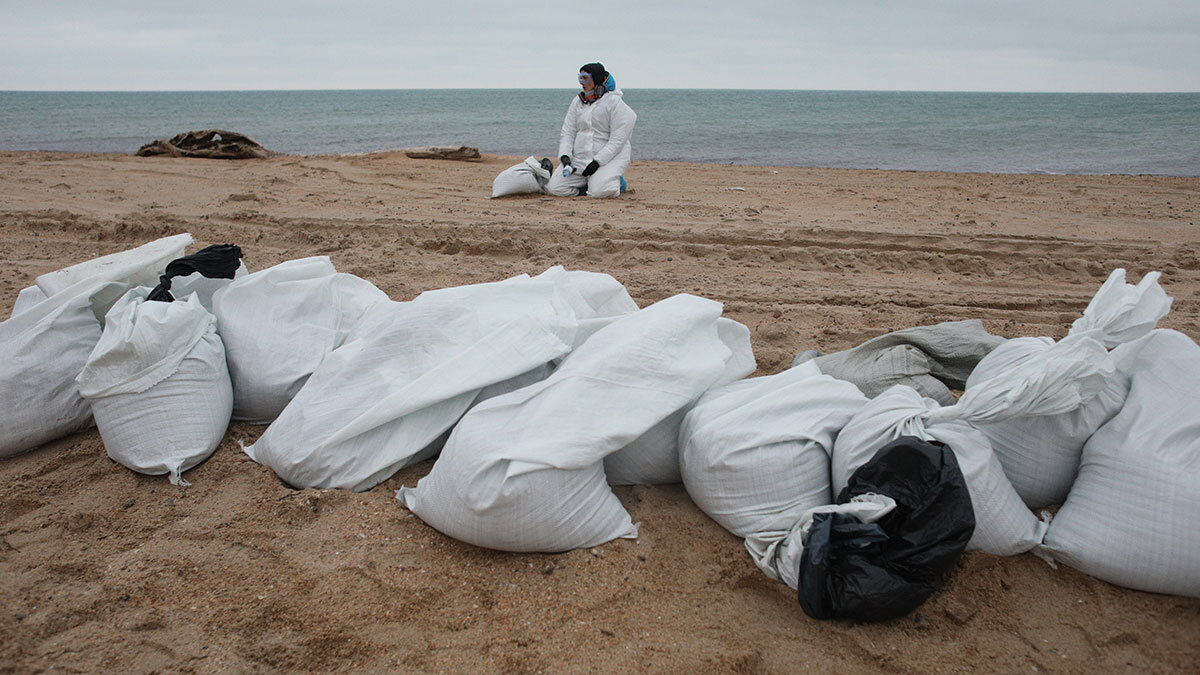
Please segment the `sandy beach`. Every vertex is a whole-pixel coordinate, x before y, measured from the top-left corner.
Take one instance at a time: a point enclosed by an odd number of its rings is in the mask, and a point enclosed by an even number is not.
[[[429,472],[432,461],[409,468],[367,493],[290,489],[240,451],[266,428],[234,423],[211,459],[187,474],[190,488],[134,473],[108,459],[95,428],[0,463],[0,671],[405,670],[409,671],[928,672],[933,671],[1194,672],[1200,660],[1200,600],[1125,590],[1035,557],[967,554],[931,600],[905,619],[877,625],[813,621],[803,614],[792,591],[761,574],[737,540],[696,508],[681,485],[614,489],[641,529],[641,538],[558,555],[516,555],[475,548],[442,535],[402,508],[392,494]],[[754,167],[634,161],[628,195],[606,201],[529,196],[489,200],[493,176],[522,158],[487,156],[478,163],[413,160],[396,151],[349,157],[286,157],[244,162],[79,154],[0,152],[0,311],[5,312],[37,275],[168,235],[190,231],[198,244],[238,243],[252,272],[294,258],[328,254],[339,270],[366,278],[398,301],[429,289],[496,280],[557,265],[613,274],[642,306],[684,291],[714,299],[751,330],[760,376],[784,370],[798,350],[838,351],[890,330],[975,317],[1000,336],[1063,336],[1113,267],[1126,267],[1133,281],[1156,269],[1175,304],[1161,325],[1200,339],[1200,178],[987,174]]]

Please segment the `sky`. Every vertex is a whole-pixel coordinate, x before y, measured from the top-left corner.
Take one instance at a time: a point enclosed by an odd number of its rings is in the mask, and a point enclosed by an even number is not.
[[[163,0],[0,0],[0,90],[184,90],[430,88],[573,88],[579,65],[601,61],[624,88],[711,88],[960,91],[1200,91],[1200,3],[1195,0],[979,0],[677,1],[540,2],[304,0],[179,1]]]

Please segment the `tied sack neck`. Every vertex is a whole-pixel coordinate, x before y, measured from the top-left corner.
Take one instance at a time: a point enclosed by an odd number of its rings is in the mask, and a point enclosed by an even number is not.
[[[208,278],[233,279],[239,266],[242,255],[240,247],[230,244],[211,245],[193,254],[176,259],[167,265],[165,272],[160,278],[160,283],[149,293],[147,301],[173,302],[175,298],[170,292],[173,278],[198,272]]]

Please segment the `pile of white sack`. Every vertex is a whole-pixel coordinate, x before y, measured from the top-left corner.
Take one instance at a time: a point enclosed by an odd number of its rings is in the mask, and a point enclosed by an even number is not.
[[[678,295],[612,321],[571,352],[546,380],[485,401],[467,413],[455,428],[433,470],[412,489],[400,489],[398,496],[410,510],[442,532],[476,545],[511,551],[557,552],[600,544],[621,537],[636,537],[637,529],[607,483],[604,460],[691,403],[723,377],[731,364],[746,357],[734,357],[740,342],[728,345],[717,328],[722,309],[719,303],[689,295]]]
[[[39,276],[33,285],[21,291],[10,318],[0,324],[0,400],[5,402],[0,414],[0,457],[12,456],[93,425],[92,408],[80,394],[75,382],[100,338],[106,313],[127,290],[140,285],[154,285],[170,261],[181,256],[193,238],[188,234],[181,234]]]
[[[369,490],[408,465],[438,456],[429,474],[396,497],[430,525],[471,544],[510,551],[557,552],[637,535],[637,528],[609,485],[682,482],[700,509],[740,538],[765,574],[796,587],[808,532],[821,513],[851,515],[869,531],[897,507],[887,495],[847,493],[853,474],[901,436],[938,443],[969,493],[975,524],[967,547],[1005,556],[1030,551],[1110,581],[1144,590],[1200,596],[1200,531],[1190,523],[1200,498],[1200,346],[1183,334],[1155,328],[1172,303],[1151,272],[1134,286],[1116,269],[1063,339],[1019,338],[1005,341],[979,362],[959,400],[945,406],[902,384],[871,398],[808,361],[776,375],[743,380],[756,369],[748,328],[723,316],[719,302],[681,294],[641,309],[612,276],[554,267],[537,276],[430,291],[397,303],[365,279],[337,272],[328,257],[303,258],[251,273],[236,259],[218,274],[184,274],[191,235],[181,234],[41,276],[19,295],[11,317],[0,324],[0,397],[0,457],[14,455],[96,424],[110,458],[142,474],[165,474],[173,482],[215,452],[231,419],[270,425],[245,452],[292,486]],[[541,165],[528,161],[497,178],[498,192],[540,190]],[[1053,520],[1030,509],[1062,504]]]
[[[0,456],[13,455],[96,424],[111,459],[144,474],[167,474],[173,483],[182,483],[181,474],[210,455],[223,438],[230,419],[232,396],[224,349],[210,310],[213,293],[246,272],[237,247],[209,247],[224,250],[223,278],[212,278],[190,268],[183,254],[193,238],[185,233],[43,275],[20,293],[11,318],[0,324],[0,348],[8,357],[0,367],[0,392],[7,404],[0,416]],[[147,300],[158,292],[164,300]]]

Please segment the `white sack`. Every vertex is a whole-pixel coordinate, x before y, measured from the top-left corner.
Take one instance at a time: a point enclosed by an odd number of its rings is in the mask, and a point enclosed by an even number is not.
[[[1093,434],[1084,447],[1079,473],[1067,499],[1051,523],[1043,548],[1055,559],[1111,583],[1145,591],[1200,597],[1200,528],[1196,527],[1200,504],[1200,368],[1200,348],[1187,336],[1171,330],[1158,330],[1112,352],[1119,373],[1130,379],[1129,391],[1121,411]]]
[[[75,380],[101,335],[101,327],[96,315],[96,306],[109,306],[126,290],[122,283],[99,284],[86,293],[64,293],[39,303],[0,324],[0,402],[0,458],[30,450],[44,443],[89,427],[92,423],[91,407],[79,394]]]
[[[576,318],[570,305],[553,281],[522,276],[501,282],[462,287],[424,294],[412,302],[380,302],[341,347],[330,353],[256,444],[243,448],[251,458],[272,468],[284,481],[296,487],[341,488],[366,491],[404,467],[435,455],[441,444],[436,443],[477,399],[496,395],[547,376],[550,361],[566,354],[575,338]]]
[[[997,456],[1014,487],[1025,503],[1033,509],[1063,502],[1075,478],[1083,446],[1092,433],[1116,414],[1121,408],[1128,386],[1127,378],[1113,377],[1098,394],[1075,409],[1052,415],[1020,416],[999,422],[978,424],[979,429],[988,437]],[[1149,272],[1136,287],[1125,283],[1125,270],[1116,268],[1095,295],[1080,318],[1073,323],[1069,336],[1088,332],[1109,348],[1144,335],[1169,311],[1171,299],[1158,284],[1159,272]],[[1008,371],[1053,346],[1054,341],[1047,337],[1011,339],[1003,343],[982,360],[967,380],[968,391],[985,381]]]
[[[668,417],[627,446],[604,458],[605,471],[609,485],[669,484],[681,482],[679,447],[680,428],[684,417],[691,408],[689,404]],[[718,334],[731,353],[721,377],[711,386],[718,387],[742,379],[754,371],[757,366],[752,349],[749,329],[736,321],[722,317],[718,322]]]
[[[425,522],[451,536],[476,545],[510,551],[555,552],[597,545],[618,537],[636,537],[637,530],[606,482],[602,460],[690,402],[721,376],[730,352],[718,337],[717,320],[722,309],[718,303],[688,295],[678,295],[610,323],[570,354],[548,379],[482,403],[461,418],[432,471],[413,488],[402,488],[396,496]]]
[[[14,316],[34,306],[47,299],[46,295],[38,286],[34,285],[23,289],[19,292],[10,316]]]
[[[1075,408],[1104,387],[1113,369],[1103,345],[1086,335],[1068,337],[1052,348],[1034,356],[1020,366],[967,391],[955,406],[943,407],[931,399],[924,399],[908,386],[895,386],[874,399],[855,415],[836,438],[832,463],[833,494],[838,494],[848,483],[849,477],[887,443],[904,435],[942,442],[954,450],[972,499],[977,526],[967,549],[979,549],[998,555],[1012,555],[1026,551],[1040,543],[1045,528],[1022,502],[1008,480],[986,437],[972,425],[982,422],[1001,420],[1021,415],[1055,414]]]
[[[193,240],[190,234],[184,233],[152,241],[136,248],[104,256],[39,276],[34,282],[49,297],[68,290],[75,294],[82,293],[101,283],[110,282],[122,282],[129,288],[142,285],[154,286],[168,263],[184,255],[186,248]],[[103,308],[102,317],[109,308]]]
[[[202,305],[196,294],[174,302],[145,301],[152,288],[142,286],[127,293],[107,314],[104,332],[77,379],[81,395],[91,403],[94,415],[109,458],[135,471],[152,475],[168,474],[172,484],[187,484],[179,475],[208,458],[220,443],[228,425],[234,399],[222,343],[215,330],[215,319]]]
[[[830,456],[838,432],[868,400],[853,384],[822,374],[816,363],[807,362],[776,375],[745,380],[714,389],[703,395],[684,419],[679,439],[682,480],[696,505],[733,534],[742,537],[765,530],[780,515],[800,512],[835,501],[830,489]]]
[[[337,273],[328,256],[317,256],[287,262],[238,278],[213,295],[213,310],[225,349],[234,392],[233,419],[266,425],[275,419],[325,357],[341,344],[370,306],[389,299],[385,294],[368,281],[349,274]]]
[[[493,181],[493,198],[510,195],[532,193],[544,193],[546,184],[550,181],[551,173],[542,167],[539,160],[531,155],[521,163],[504,170]]]

